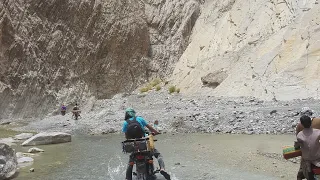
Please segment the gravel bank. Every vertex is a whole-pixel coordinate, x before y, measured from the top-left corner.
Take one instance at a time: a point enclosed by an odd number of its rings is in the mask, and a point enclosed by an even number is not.
[[[317,112],[319,109],[318,105],[320,101],[311,99],[288,101],[263,101],[253,98],[246,97],[234,98],[221,98],[209,96],[184,96],[180,94],[168,94],[165,90],[160,91],[153,91],[143,94],[135,92],[131,94],[120,94],[110,99],[97,101],[92,105],[91,109],[84,109],[80,119],[76,121],[71,118],[71,113],[68,113],[64,116],[59,115],[55,116],[48,116],[47,118],[33,121],[26,126],[15,128],[15,130],[24,131],[59,131],[76,133],[97,134],[101,134],[116,133],[120,132],[124,116],[124,109],[128,107],[133,107],[139,115],[143,116],[148,122],[152,123],[157,119],[163,132],[172,132],[193,133],[197,132],[206,133],[256,134],[293,134],[296,125],[299,121],[299,112],[302,107],[309,106]]]

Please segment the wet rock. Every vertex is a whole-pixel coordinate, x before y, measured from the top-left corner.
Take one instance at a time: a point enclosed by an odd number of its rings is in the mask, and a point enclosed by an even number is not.
[[[39,156],[37,154],[29,153],[27,153],[17,152],[16,155],[18,159],[22,157],[32,157]]]
[[[8,121],[9,122],[4,122],[0,124],[1,125],[8,125],[12,123]]]
[[[19,140],[23,140],[31,138],[33,135],[32,133],[22,133],[17,135],[13,138]]]
[[[19,164],[22,163],[27,163],[32,162],[35,160],[33,158],[29,157],[19,157],[21,158],[17,158],[19,159],[17,160]]]
[[[102,134],[107,134],[114,133],[117,131],[113,128],[112,128],[102,131],[101,135]]]
[[[34,161],[34,159],[30,157],[20,157],[20,159],[19,157],[17,161],[18,163],[19,168],[20,167],[24,167],[32,165]]]
[[[17,152],[16,155],[17,158],[23,157],[23,153],[21,152]]]
[[[71,142],[71,135],[67,133],[57,132],[43,132],[34,136],[22,143],[22,146],[41,145],[52,144],[62,143]]]
[[[232,128],[228,127],[224,129],[226,130],[223,131],[223,133],[227,133],[228,134],[232,132],[234,130]]]
[[[28,151],[28,153],[33,153],[44,152],[44,150],[36,147],[32,147],[34,148],[30,148]]]
[[[18,164],[16,155],[14,151],[9,145],[2,143],[0,143],[0,179],[8,179],[14,177],[17,172],[17,166]]]
[[[175,165],[181,165],[181,163],[175,163]]]
[[[270,115],[277,113],[277,110],[272,110],[270,113]]]
[[[8,137],[10,138],[4,138],[0,139],[0,143],[2,143],[6,144],[10,146],[15,145],[16,140],[12,139],[14,138]]]

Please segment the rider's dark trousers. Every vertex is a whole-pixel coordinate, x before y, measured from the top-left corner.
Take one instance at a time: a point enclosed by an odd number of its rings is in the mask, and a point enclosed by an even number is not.
[[[131,154],[129,158],[129,162],[126,173],[126,179],[128,180],[132,180],[132,175],[133,165],[130,165],[130,162],[133,162],[134,160],[133,154]],[[163,157],[157,149],[154,149],[153,153],[153,157],[154,155],[157,159],[160,167],[160,169],[165,169],[165,165],[163,159]]]

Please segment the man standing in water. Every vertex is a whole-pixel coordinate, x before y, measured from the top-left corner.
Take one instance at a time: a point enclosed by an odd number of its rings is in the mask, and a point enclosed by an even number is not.
[[[320,130],[311,128],[312,121],[310,116],[314,115],[313,114],[313,111],[308,108],[304,108],[301,112],[302,115],[300,119],[300,123],[297,127],[297,142],[295,142],[295,147],[297,148],[301,147],[302,156],[299,171],[297,175],[297,180],[301,180],[305,178],[309,180],[314,180],[314,175],[312,171],[312,168],[316,166],[320,168],[320,142],[319,144],[320,136]]]
[[[300,117],[301,117],[305,115],[311,117],[312,120],[313,118],[312,119],[314,112],[314,111],[308,107],[303,107],[300,112]],[[304,164],[303,165],[303,160],[301,159],[299,170],[297,174],[297,180],[301,180],[306,178],[304,174],[303,166]],[[303,130],[304,127],[303,126],[301,123],[299,123],[296,128],[296,136],[297,136],[299,132]],[[295,146],[298,147],[299,145],[295,143]]]
[[[159,126],[159,121],[157,120],[155,120],[154,125],[154,129],[155,129],[160,132],[159,129],[158,124]]]
[[[144,130],[146,126],[150,131],[156,135],[160,133],[147,123],[142,117],[138,116],[136,116],[136,112],[131,108],[127,108],[125,111],[125,121],[123,125],[122,132],[126,133],[125,134],[126,139],[130,139],[141,138],[145,136]],[[170,176],[165,170],[165,166],[162,155],[160,153],[157,149],[154,149],[153,154],[157,159],[160,167],[160,173],[167,179],[165,180],[170,180]],[[126,180],[132,180],[132,173],[133,165],[129,165],[131,164],[129,163],[133,161],[131,156],[130,154],[130,158],[128,166],[126,173]]]

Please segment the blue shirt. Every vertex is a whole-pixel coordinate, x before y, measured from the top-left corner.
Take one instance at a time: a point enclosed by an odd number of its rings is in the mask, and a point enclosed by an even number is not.
[[[138,121],[144,131],[145,128],[148,124],[142,117],[138,116],[136,118],[137,122]],[[127,132],[127,128],[128,124],[126,121],[123,123],[122,132],[126,133]],[[128,120],[132,120],[135,118],[131,118]]]

